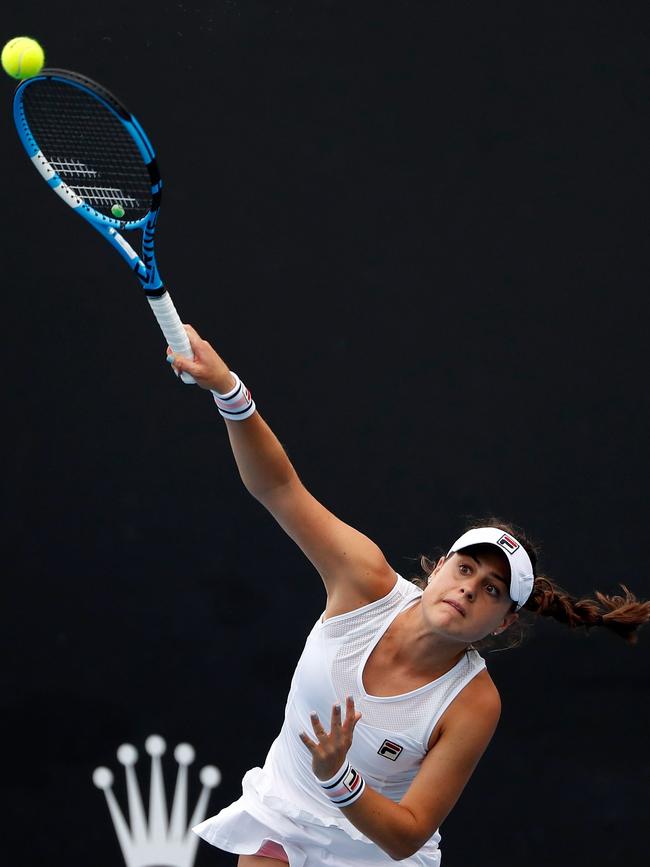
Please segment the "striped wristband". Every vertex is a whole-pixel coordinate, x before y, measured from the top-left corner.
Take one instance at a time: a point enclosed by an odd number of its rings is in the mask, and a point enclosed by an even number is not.
[[[231,390],[224,394],[211,390],[220,413],[225,419],[236,420],[243,420],[251,416],[255,412],[256,407],[250,392],[233,371],[229,371],[235,380],[235,385]]]
[[[349,806],[358,800],[361,796],[365,788],[365,781],[359,772],[351,766],[347,758],[335,776],[328,780],[320,783],[328,798],[339,807],[345,807]]]

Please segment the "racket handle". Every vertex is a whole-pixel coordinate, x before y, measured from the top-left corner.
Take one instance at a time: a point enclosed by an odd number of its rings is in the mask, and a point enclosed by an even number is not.
[[[150,306],[167,341],[175,354],[179,354],[191,360],[194,358],[188,337],[168,292],[166,290],[162,296],[156,297],[147,296]],[[188,372],[182,372],[179,377],[187,384],[195,383],[194,379]]]

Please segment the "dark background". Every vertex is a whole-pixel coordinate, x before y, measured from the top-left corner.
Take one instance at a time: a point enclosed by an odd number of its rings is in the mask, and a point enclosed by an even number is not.
[[[648,400],[647,379],[648,10],[646,2],[560,2],[151,2],[4,4],[2,41],[26,32],[45,44],[49,65],[75,69],[101,81],[131,105],[155,142],[166,186],[158,241],[159,263],[182,316],[209,338],[248,385],[310,490],[334,512],[378,541],[397,570],[410,576],[419,552],[437,553],[461,533],[469,516],[497,514],[521,524],[542,544],[542,569],[578,595],[627,583],[641,596],[650,595],[647,561]],[[238,797],[242,772],[261,761],[280,724],[293,665],[325,601],[318,575],[239,482],[221,420],[206,393],[178,384],[163,361],[164,344],[136,282],[100,237],[61,206],[25,159],[11,122],[12,82],[5,77],[2,116],[5,442],[3,654],[3,862],[113,867],[123,863],[102,796],[90,780],[97,764],[114,769],[118,800],[125,801],[115,748],[160,732],[168,741],[168,779],[173,745],[186,739],[198,749],[195,769],[212,762],[223,770],[210,813]],[[460,802],[442,828],[445,867],[525,863],[530,866],[647,865],[648,634],[635,650],[601,630],[585,636],[544,621],[521,648],[487,658],[505,705],[499,730]],[[233,858],[201,844],[198,866],[234,864]]]

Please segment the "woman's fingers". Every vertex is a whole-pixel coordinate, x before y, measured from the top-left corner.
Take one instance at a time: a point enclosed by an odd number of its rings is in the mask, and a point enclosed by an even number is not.
[[[331,727],[329,733],[325,730],[316,711],[310,714],[310,718],[313,731],[317,738],[320,745],[324,745],[325,743],[339,740],[341,735],[350,737],[355,726],[361,717],[361,713],[356,711],[353,698],[349,696],[346,700],[346,714],[345,721],[342,721],[342,711],[341,706],[338,702],[333,705],[331,716]]]
[[[166,360],[171,363],[172,367],[177,376],[179,372],[188,372],[195,378],[202,378],[203,371],[200,365],[196,364],[196,362],[180,354],[176,354],[172,352],[167,355]]]
[[[300,740],[305,744],[310,751],[312,751],[318,748],[318,744],[310,739],[306,732],[300,732],[299,735]]]
[[[175,356],[173,351],[169,345],[166,350],[167,354],[166,357],[166,361],[170,363],[172,370],[177,377],[179,376],[179,371],[175,365]]]
[[[340,703],[335,703],[332,708],[331,719],[331,735],[337,734],[342,731],[353,729],[356,724],[361,718],[362,714],[356,710],[353,696],[346,697],[346,710],[345,721],[342,721],[342,712]],[[316,714],[311,717],[317,719],[323,733],[325,733]]]
[[[179,353],[175,353],[173,349],[168,346],[166,352],[166,360],[171,364],[176,375],[183,371],[189,372],[197,381],[205,379],[210,373],[209,365],[206,364],[202,348],[205,343],[191,326],[185,325],[193,355],[193,358],[188,358]]]
[[[357,723],[361,718],[362,714],[356,711],[355,706],[354,699],[351,695],[346,698],[346,719],[343,727],[351,733]]]
[[[310,714],[311,724],[314,732],[318,738],[319,742],[324,739],[328,736],[323,727],[317,714],[314,712]]]
[[[190,325],[186,323],[183,323],[183,326],[186,332],[191,346],[195,354],[203,340],[196,330]]]
[[[362,715],[355,710],[354,700],[351,696],[346,698],[346,710],[345,721],[342,721],[342,711],[341,704],[337,702],[333,705],[331,715],[331,732],[326,732],[317,713],[313,711],[310,715],[311,724],[316,741],[304,731],[299,733],[299,738],[311,754],[314,774],[321,780],[328,780],[340,769],[352,744],[353,729]]]

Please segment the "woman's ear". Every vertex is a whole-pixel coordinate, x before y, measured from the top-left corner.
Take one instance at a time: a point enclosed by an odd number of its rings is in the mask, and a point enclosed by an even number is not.
[[[435,566],[433,572],[429,575],[427,580],[427,584],[430,583],[434,575],[438,573],[444,564],[446,559],[445,557],[440,557]]]
[[[519,615],[514,612],[509,612],[504,618],[501,624],[492,634],[497,635],[506,630],[513,623],[519,619]]]

